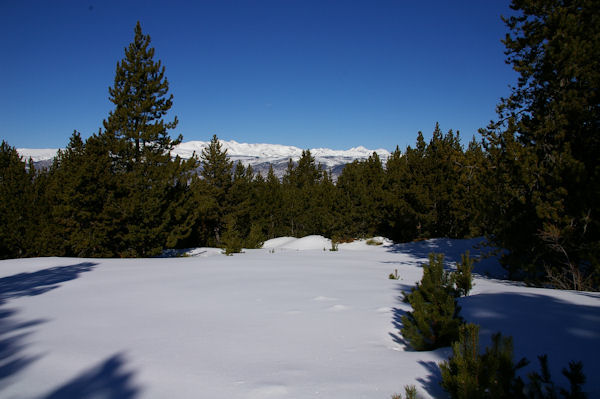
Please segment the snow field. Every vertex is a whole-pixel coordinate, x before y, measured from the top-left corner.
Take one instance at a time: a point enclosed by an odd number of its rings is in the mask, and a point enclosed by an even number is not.
[[[363,241],[339,245],[339,252],[330,252],[331,243],[322,237],[314,236],[298,239],[287,237],[268,241],[263,248],[228,257],[213,249],[192,250],[190,257],[162,259],[84,259],[44,258],[0,261],[0,352],[6,355],[0,363],[0,397],[13,398],[117,397],[122,398],[377,398],[388,398],[407,384],[415,384],[423,397],[440,396],[435,364],[450,356],[449,347],[430,352],[409,351],[398,338],[397,321],[410,306],[401,302],[401,291],[410,289],[422,276],[421,264],[432,249],[448,252],[451,261],[472,241],[434,240],[415,244],[370,246]],[[600,322],[600,297],[596,294],[534,289],[503,281],[477,277],[472,295],[460,300],[465,319],[481,324],[483,341],[498,329],[514,336],[515,350],[535,364],[537,354],[548,353],[555,379],[561,382],[560,370],[570,359],[583,360],[588,380],[587,390],[598,396],[600,392],[598,357]],[[386,279],[397,268],[401,280]],[[487,263],[485,272],[495,269]]]

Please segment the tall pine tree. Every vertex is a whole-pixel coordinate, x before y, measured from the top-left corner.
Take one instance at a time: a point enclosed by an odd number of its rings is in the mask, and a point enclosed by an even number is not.
[[[513,276],[521,276],[538,282],[549,279],[556,287],[581,289],[600,286],[600,164],[598,160],[600,143],[600,20],[598,0],[513,0],[510,7],[517,13],[504,20],[509,30],[505,38],[507,61],[520,76],[510,96],[498,105],[498,121],[482,131],[493,162],[496,191],[490,211],[497,222],[492,237],[496,244],[509,250],[503,261]]]
[[[138,21],[134,30],[134,40],[125,50],[125,56],[117,65],[113,88],[109,88],[110,100],[115,106],[104,123],[104,137],[110,150],[112,161],[112,173],[118,176],[119,186],[115,194],[116,204],[110,211],[118,213],[118,221],[123,227],[119,238],[121,242],[117,251],[120,256],[138,256],[155,255],[165,247],[168,239],[170,244],[177,241],[168,231],[174,224],[170,214],[173,198],[189,180],[188,172],[196,166],[196,158],[184,161],[179,158],[172,159],[170,150],[182,140],[181,134],[175,140],[170,137],[169,130],[174,129],[178,122],[176,116],[170,123],[164,120],[172,106],[173,95],[168,94],[169,85],[165,75],[165,70],[160,61],[154,61],[155,49],[150,47],[150,36],[144,35]]]
[[[13,147],[3,141],[0,145],[0,259],[26,256],[31,252],[33,223],[31,219],[33,198],[33,180],[34,176],[33,163],[29,163],[29,170],[26,163]]]

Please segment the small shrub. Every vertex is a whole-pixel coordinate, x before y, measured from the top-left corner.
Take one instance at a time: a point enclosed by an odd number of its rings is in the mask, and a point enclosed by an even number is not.
[[[404,293],[404,300],[412,306],[413,310],[402,317],[403,326],[401,332],[404,338],[412,348],[418,351],[432,350],[440,347],[449,346],[458,338],[458,330],[463,320],[458,316],[460,309],[455,300],[455,291],[451,279],[450,273],[444,271],[443,264],[444,255],[431,253],[429,257],[429,265],[424,265],[423,277],[410,294]]]
[[[332,239],[331,242],[331,246],[330,251],[338,251],[338,242],[334,239]]]
[[[439,364],[442,377],[441,386],[454,398],[460,393],[467,397],[474,397],[479,388],[479,378],[481,371],[481,361],[479,353],[479,326],[474,324],[467,324],[460,327],[459,332],[459,340],[452,344],[453,356],[447,361]]]
[[[547,355],[539,356],[541,373],[532,373],[528,375],[529,381],[527,387],[521,378],[517,376],[517,371],[529,363],[524,357],[515,364],[513,357],[513,346],[512,337],[504,337],[499,333],[492,335],[492,346],[487,348],[484,354],[479,354],[479,326],[471,324],[461,326],[459,334],[459,340],[452,344],[453,354],[449,360],[439,364],[442,377],[441,385],[445,391],[449,393],[451,399],[506,398],[516,398],[555,399],[559,397],[555,386],[551,379],[547,364]],[[559,389],[560,396],[566,399],[582,399],[587,397],[582,389],[585,379],[581,362],[570,362],[569,370],[563,369],[563,373],[570,382],[570,390]]]
[[[240,253],[243,247],[244,242],[236,228],[236,224],[232,219],[227,223],[227,227],[223,235],[221,240],[225,255],[230,256],[235,253]]]
[[[375,239],[373,238],[369,238],[366,242],[367,245],[378,246],[383,244],[383,242]]]
[[[466,253],[461,255],[461,262],[457,264],[457,270],[452,273],[452,280],[456,288],[456,292],[457,296],[466,296],[470,291],[472,287],[472,281],[473,259],[468,255],[470,255],[468,250]]]
[[[394,272],[395,273],[390,273],[389,275],[389,279],[398,280],[399,280],[398,270],[396,268]]]
[[[404,399],[417,399],[417,391],[415,386],[413,385],[407,385],[404,387],[405,391],[405,395]],[[400,394],[393,394],[391,398],[394,399],[403,399],[402,395]]]
[[[516,376],[516,371],[528,363],[526,359],[522,359],[514,365],[512,337],[503,337],[500,333],[492,335],[492,348],[487,348],[483,355],[479,355],[479,326],[471,323],[460,327],[459,340],[452,345],[453,355],[449,360],[440,364],[442,379],[441,385],[450,395],[454,399],[481,398],[522,398],[523,386],[522,380]]]
[[[540,363],[540,368],[541,374],[536,372],[530,373],[528,377],[529,381],[527,389],[529,397],[544,399],[558,398],[557,389],[551,377],[548,367],[548,360],[546,354],[537,357]],[[569,363],[569,369],[563,368],[562,373],[569,381],[570,389],[559,388],[560,396],[566,399],[583,399],[587,398],[587,394],[583,392],[582,387],[586,380],[583,370],[583,366],[582,362],[572,362]]]

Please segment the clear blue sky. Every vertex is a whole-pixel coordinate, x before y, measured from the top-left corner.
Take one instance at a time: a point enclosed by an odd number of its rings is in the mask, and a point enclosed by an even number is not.
[[[116,62],[123,57],[124,49],[133,38],[133,29],[138,19],[144,32],[151,36],[156,58],[162,60],[174,99],[173,113],[181,120],[176,133],[184,134],[184,140],[207,140],[214,134],[225,140],[293,145],[303,148],[325,147],[344,149],[360,145],[390,149],[413,144],[419,129],[429,138],[437,120],[443,131],[459,129],[465,143],[494,117],[499,98],[509,93],[508,85],[516,82],[516,75],[504,61],[503,46],[500,41],[507,31],[499,16],[510,14],[509,0],[410,1],[406,0],[311,0],[109,1],[105,0],[61,1],[1,0],[0,5],[0,74],[3,78],[0,105],[0,138],[17,147],[64,147],[75,128],[86,137],[98,131],[112,106],[108,99],[108,87],[113,84]]]

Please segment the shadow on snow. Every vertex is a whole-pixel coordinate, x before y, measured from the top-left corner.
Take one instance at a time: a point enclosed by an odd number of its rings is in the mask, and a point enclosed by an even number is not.
[[[123,399],[133,399],[137,397],[141,389],[134,385],[133,380],[134,372],[126,371],[124,366],[126,362],[124,354],[116,354],[107,359],[97,366],[83,373],[61,387],[44,397],[44,399],[67,399],[74,398],[87,399],[100,398]]]
[[[24,296],[32,296],[39,295],[54,289],[58,288],[60,283],[76,279],[82,273],[92,270],[97,264],[89,262],[85,262],[73,265],[53,267],[30,273],[22,273],[11,276],[0,278],[0,306],[7,300]]]
[[[446,266],[446,268],[453,268],[456,263],[461,261],[461,255],[469,251],[470,257],[475,259],[473,273],[483,277],[502,278],[506,278],[506,272],[499,263],[496,257],[492,255],[494,249],[489,247],[485,238],[481,237],[469,239],[458,239],[440,238],[389,245],[387,248],[389,252],[406,254],[415,259],[414,263],[419,266],[428,262],[429,253],[443,253]]]
[[[25,296],[32,296],[39,295],[57,288],[63,282],[75,279],[82,273],[91,270],[97,264],[86,262],[68,266],[60,266],[29,273],[21,273],[16,275],[0,278],[0,390],[8,383],[8,378],[19,372],[40,357],[25,354],[28,337],[33,333],[32,328],[47,321],[42,319],[26,321],[18,321],[17,311],[3,307],[9,300]]]
[[[551,374],[557,378],[562,378],[561,371],[572,360],[583,361],[585,374],[589,376],[600,375],[600,362],[598,362],[598,342],[600,342],[600,307],[572,303],[541,293],[497,292],[499,293],[484,293],[460,298],[461,314],[466,320],[480,325],[480,345],[484,347],[490,344],[492,333],[500,332],[505,336],[513,336],[515,359],[525,356],[531,362],[529,367],[538,370],[537,356],[547,353]],[[589,378],[587,385],[595,384],[594,392],[600,392],[600,381]]]

